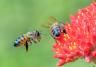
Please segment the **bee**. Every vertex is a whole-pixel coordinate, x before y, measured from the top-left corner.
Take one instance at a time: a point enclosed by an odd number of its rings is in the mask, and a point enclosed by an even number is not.
[[[43,25],[43,27],[45,27],[45,28],[50,28],[50,33],[53,38],[59,37],[61,33],[65,33],[66,34],[67,33],[65,29],[65,24],[62,22],[62,23],[59,23],[56,18],[53,17],[49,17],[50,21],[47,23],[47,25]],[[52,21],[50,22],[50,21]],[[52,22],[52,23],[51,23]]]
[[[27,52],[28,50],[29,43],[30,44],[32,44],[32,42],[36,43],[40,41],[41,37],[41,36],[40,32],[36,30],[36,31],[31,32],[27,32],[27,33],[22,35],[16,39],[14,43],[14,47],[17,47],[22,45],[25,46]]]
[[[54,38],[59,37],[61,33],[65,33],[66,34],[67,33],[64,27],[64,23],[58,24],[60,23],[56,22],[51,26],[50,30],[51,32],[51,36]]]

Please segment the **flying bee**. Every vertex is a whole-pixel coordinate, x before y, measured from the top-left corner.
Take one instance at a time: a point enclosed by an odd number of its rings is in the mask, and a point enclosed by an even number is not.
[[[53,38],[59,37],[61,33],[65,33],[66,34],[67,33],[65,29],[65,24],[63,23],[59,23],[56,18],[52,17],[49,17],[50,20],[47,25],[43,25],[43,27],[48,28],[50,28],[50,33]],[[50,23],[51,20],[52,23]]]
[[[41,37],[41,36],[40,32],[36,30],[37,31],[30,32],[26,32],[28,33],[24,34],[16,39],[14,43],[14,46],[17,47],[23,45],[25,46],[27,52],[28,50],[29,43],[30,44],[32,44],[32,42],[36,43],[40,41]]]

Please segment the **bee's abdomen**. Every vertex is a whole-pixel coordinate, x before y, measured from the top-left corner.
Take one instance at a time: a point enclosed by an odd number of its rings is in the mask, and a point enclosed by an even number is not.
[[[14,43],[15,48],[16,47],[20,45],[20,39],[17,39]]]
[[[28,38],[26,36],[22,35],[21,37],[17,37],[19,38],[15,41],[14,46],[16,47],[20,45],[24,45],[26,42]]]

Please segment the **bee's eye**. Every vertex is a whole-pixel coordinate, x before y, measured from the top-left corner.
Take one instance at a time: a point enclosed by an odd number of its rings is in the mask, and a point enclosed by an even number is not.
[[[36,30],[35,34],[38,38],[40,36],[40,32]]]
[[[37,36],[40,36],[40,34],[41,33],[37,32]]]
[[[64,28],[63,33],[66,33],[66,30]]]

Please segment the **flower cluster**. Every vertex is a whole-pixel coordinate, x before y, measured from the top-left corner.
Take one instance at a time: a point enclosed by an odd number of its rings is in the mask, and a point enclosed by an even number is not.
[[[72,62],[82,57],[83,58],[84,58],[86,62],[92,62],[96,63],[96,2],[93,3],[85,8],[84,8],[80,10],[79,10],[77,14],[73,16],[71,16],[71,23],[66,23],[65,25],[65,29],[67,33],[61,33],[59,37],[55,39],[56,41],[56,42],[53,46],[53,51],[55,52],[55,56],[54,57],[59,59],[59,61],[57,65],[60,66],[61,66],[67,63]]]

